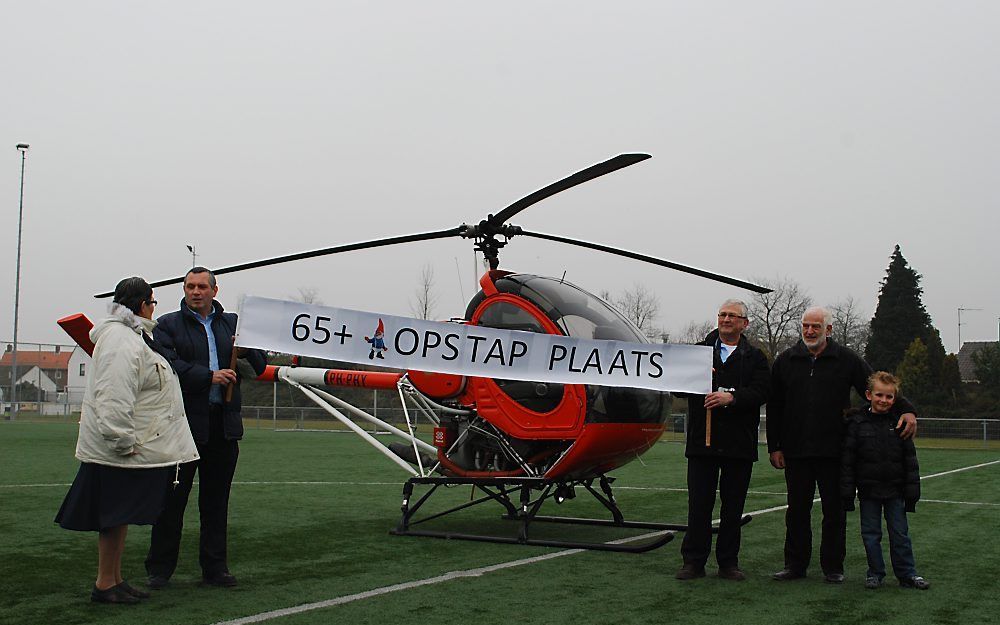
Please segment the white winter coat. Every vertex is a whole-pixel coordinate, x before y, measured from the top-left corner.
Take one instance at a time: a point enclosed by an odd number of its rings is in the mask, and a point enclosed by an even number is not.
[[[141,335],[142,329],[151,334],[156,322],[135,315],[123,306],[112,304],[109,310],[110,316],[100,321],[89,334],[95,346],[83,401],[76,457],[83,462],[129,468],[145,468],[167,466],[195,460],[199,457],[186,417],[178,377],[168,362],[146,344]]]

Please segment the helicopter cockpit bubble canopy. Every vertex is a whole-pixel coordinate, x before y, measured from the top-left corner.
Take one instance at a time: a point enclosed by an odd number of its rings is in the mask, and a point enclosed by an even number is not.
[[[648,338],[630,321],[600,298],[564,280],[534,275],[492,272],[496,277],[491,281],[497,292],[493,297],[484,290],[477,294],[469,304],[466,315],[474,324],[495,328],[550,333],[591,340],[615,340],[633,343],[649,343]],[[648,389],[587,385],[585,422],[620,423],[663,423],[663,406],[668,393]],[[566,387],[560,384],[494,379],[500,390],[523,407],[535,413],[553,413],[563,402]]]

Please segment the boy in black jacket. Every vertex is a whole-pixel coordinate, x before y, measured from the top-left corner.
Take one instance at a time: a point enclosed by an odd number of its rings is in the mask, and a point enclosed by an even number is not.
[[[920,495],[919,474],[915,448],[912,439],[902,439],[896,429],[899,414],[893,408],[899,388],[899,380],[887,372],[879,371],[870,375],[866,397],[871,403],[867,409],[856,411],[849,418],[842,450],[841,475],[841,491],[845,510],[854,510],[855,489],[859,497],[861,533],[867,556],[868,568],[865,588],[876,589],[881,586],[886,573],[881,544],[881,517],[884,512],[889,538],[892,569],[902,587],[926,590],[930,584],[916,572],[906,513],[913,512]]]

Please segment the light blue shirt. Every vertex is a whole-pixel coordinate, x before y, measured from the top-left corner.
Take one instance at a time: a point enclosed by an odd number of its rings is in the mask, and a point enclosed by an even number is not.
[[[729,356],[737,347],[726,344],[720,341],[719,342],[720,358],[724,364],[726,362]]]
[[[216,311],[213,305],[213,311],[209,314],[207,318],[203,318],[200,314],[192,310],[195,316],[204,327],[206,332],[208,345],[209,363],[209,367],[213,372],[220,369],[219,364],[217,345],[212,328],[212,323],[216,315]],[[210,391],[209,398],[210,404],[223,405],[222,385],[212,384]]]

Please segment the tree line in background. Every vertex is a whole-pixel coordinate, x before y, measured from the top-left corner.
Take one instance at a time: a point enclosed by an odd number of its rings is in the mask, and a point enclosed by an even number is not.
[[[832,339],[864,356],[874,369],[892,372],[902,379],[903,393],[920,407],[925,416],[956,417],[996,417],[1000,400],[1000,343],[991,344],[973,355],[978,383],[962,383],[957,354],[946,354],[940,335],[922,301],[921,275],[910,267],[897,244],[892,252],[886,274],[881,283],[877,307],[871,320],[865,319],[864,313],[852,295],[828,307],[832,314]],[[777,354],[799,341],[801,316],[814,302],[802,286],[789,278],[759,279],[754,282],[773,288],[771,293],[753,295],[747,302],[750,324],[746,336],[764,351],[772,361]],[[609,293],[601,294],[653,340],[668,339],[654,323],[660,303],[640,284],[616,297]],[[711,320],[688,323],[675,341],[688,344],[700,342],[716,326]]]
[[[956,354],[946,354],[940,335],[922,301],[921,275],[910,267],[897,244],[880,287],[877,307],[870,320],[852,295],[826,307],[832,312],[832,339],[865,357],[874,369],[892,372],[902,379],[904,394],[918,405],[925,416],[958,417],[996,417],[1000,400],[1000,342],[990,345],[973,355],[979,383],[962,383]],[[804,287],[792,279],[780,278],[754,280],[772,289],[771,293],[753,295],[746,301],[751,322],[746,334],[771,359],[799,341],[801,316],[814,302]],[[638,283],[616,294],[604,289],[599,296],[612,305],[653,341],[692,344],[702,341],[715,327],[714,320],[691,321],[674,338],[657,322],[661,309],[658,297],[644,285]],[[413,314],[422,319],[433,319],[436,300],[433,267],[423,265],[411,307]],[[250,391],[248,405],[271,405],[271,384],[262,384]],[[283,384],[279,405],[306,406],[312,403]],[[298,294],[290,297],[298,301],[321,304],[315,289],[301,287]],[[334,368],[363,368],[347,364],[305,359],[301,365]]]

